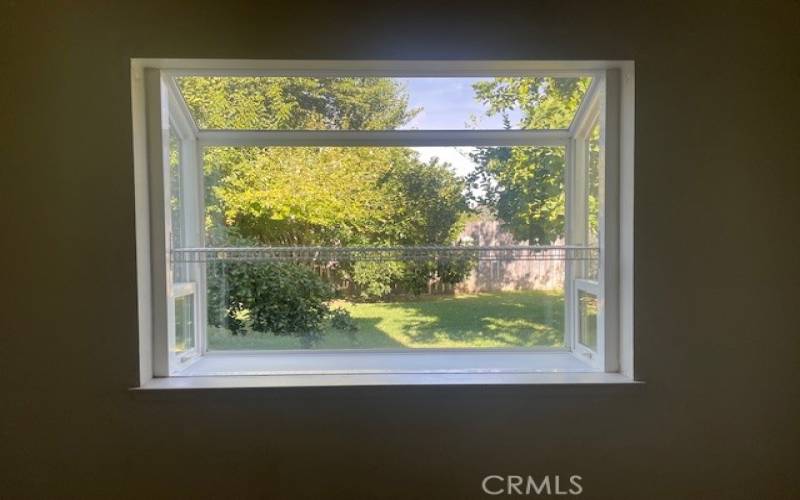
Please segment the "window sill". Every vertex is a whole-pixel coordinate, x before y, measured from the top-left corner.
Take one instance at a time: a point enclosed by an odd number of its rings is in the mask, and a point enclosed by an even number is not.
[[[627,385],[640,383],[620,374],[614,373],[431,373],[415,373],[413,374],[335,374],[313,375],[262,375],[173,377],[152,379],[140,387],[133,389],[137,391],[164,390],[231,389],[313,387],[388,386],[494,385]]]
[[[285,387],[399,386],[434,385],[566,385],[629,384],[637,382],[621,374],[598,372],[569,352],[538,352],[534,351],[502,352],[460,352],[446,351],[420,352],[376,352],[214,353],[203,356],[176,376],[152,379],[136,390],[217,389]]]

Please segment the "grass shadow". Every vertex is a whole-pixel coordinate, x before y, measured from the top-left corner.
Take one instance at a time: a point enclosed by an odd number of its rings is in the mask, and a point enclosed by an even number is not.
[[[494,292],[455,296],[425,296],[410,300],[402,300],[372,304],[355,304],[348,307],[356,322],[367,321],[407,347],[507,347],[562,346],[564,338],[564,298],[562,292],[534,291],[520,292]]]
[[[359,329],[353,333],[342,332],[326,325],[321,340],[311,348],[316,349],[481,348],[532,347],[540,346],[555,347],[564,345],[564,298],[562,292],[536,291],[514,292],[505,291],[464,295],[405,297],[396,298],[389,302],[371,303],[353,303],[337,300],[332,306],[347,308]],[[209,350],[269,350],[306,349],[300,338],[253,332],[236,336],[224,329],[208,327]]]
[[[208,325],[208,350],[287,350],[310,349],[353,349],[376,348],[396,349],[407,347],[376,326],[379,319],[365,318],[360,318],[355,321],[358,326],[358,331],[350,333],[335,329],[326,324],[319,342],[310,347],[304,344],[299,337],[250,331],[243,335],[233,335],[229,330]]]

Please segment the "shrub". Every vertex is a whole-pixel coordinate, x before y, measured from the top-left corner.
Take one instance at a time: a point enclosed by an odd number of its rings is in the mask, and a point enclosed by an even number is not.
[[[465,280],[470,274],[475,267],[476,261],[474,258],[466,257],[454,257],[441,261],[437,262],[436,269],[437,276],[442,283],[453,285],[457,284]]]
[[[327,303],[333,296],[333,288],[307,267],[298,264],[266,262],[262,263],[225,263],[209,266],[208,280],[209,298],[209,324],[226,327],[235,334],[244,333],[245,329],[278,335],[292,335],[313,341],[320,336],[322,323],[330,312]],[[219,312],[225,311],[224,318]]]
[[[347,310],[341,308],[337,308],[329,312],[330,314],[331,326],[336,329],[342,331],[349,333],[353,333],[357,331],[358,327]]]
[[[435,263],[431,261],[413,261],[406,263],[401,282],[404,289],[416,296],[417,296],[427,291],[429,284],[435,275]]]
[[[391,293],[393,285],[402,275],[402,264],[394,262],[357,261],[352,265],[352,280],[358,287],[360,298],[367,300],[379,299]]]
[[[457,257],[436,261],[418,261],[406,263],[401,279],[401,285],[404,290],[418,296],[423,293],[427,292],[429,284],[435,280],[448,285],[458,284],[468,277],[474,267],[474,260],[467,257]]]

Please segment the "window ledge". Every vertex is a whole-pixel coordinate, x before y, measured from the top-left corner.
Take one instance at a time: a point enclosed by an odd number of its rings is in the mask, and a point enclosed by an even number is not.
[[[597,372],[583,359],[565,350],[490,350],[415,349],[400,351],[396,350],[282,351],[219,351],[207,353],[176,374],[180,376],[290,375],[350,375],[381,374],[526,373],[579,372]]]
[[[641,383],[617,373],[574,373],[469,373],[349,374],[299,375],[252,375],[173,377],[152,379],[133,391],[168,390],[263,388],[376,386],[451,385],[624,385]]]
[[[137,389],[146,390],[250,388],[269,387],[371,386],[436,385],[573,385],[596,384],[628,384],[636,382],[621,374],[598,372],[569,352],[464,352],[440,351],[436,352],[367,352],[347,353],[325,352],[307,353],[216,353],[204,356],[176,376],[152,379]]]

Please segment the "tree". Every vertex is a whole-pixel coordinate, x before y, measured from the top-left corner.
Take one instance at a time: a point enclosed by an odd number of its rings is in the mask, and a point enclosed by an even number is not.
[[[356,147],[275,147],[271,148],[210,148],[205,151],[206,213],[207,240],[213,245],[402,245],[443,244],[453,241],[463,227],[464,214],[468,211],[465,180],[455,175],[451,167],[434,159],[426,163],[410,148]],[[395,80],[384,78],[232,78],[191,77],[179,79],[180,89],[200,128],[299,130],[380,130],[397,128],[412,118],[418,110],[410,109],[404,88]],[[364,263],[339,266],[369,297],[382,296],[406,282],[411,269],[405,262],[373,266]],[[452,281],[461,274],[449,269],[440,270]],[[437,275],[437,266],[432,267],[428,278]]]
[[[565,152],[563,148],[521,146],[517,147],[491,147],[479,148],[470,156],[476,164],[475,171],[467,178],[472,188],[472,198],[479,205],[489,209],[518,240],[524,240],[532,244],[550,244],[564,236],[565,199],[564,194],[564,174]],[[473,87],[477,98],[487,106],[487,115],[501,115],[507,128],[511,127],[510,110],[519,110],[523,116],[517,125],[523,129],[567,129],[590,83],[590,78],[567,78],[535,77],[529,78],[505,77],[476,83]]]
[[[408,108],[408,96],[397,81],[387,78],[349,77],[337,78],[273,77],[184,77],[177,80],[182,94],[200,128],[215,129],[314,130],[376,130],[393,129],[406,123],[420,111]]]
[[[215,245],[238,244],[347,244],[370,241],[370,226],[380,222],[384,212],[370,198],[370,190],[393,161],[392,152],[360,148],[211,148],[205,151],[204,162],[206,189],[206,230],[208,243]],[[407,93],[399,83],[389,78],[219,77],[185,77],[178,80],[181,92],[199,127],[214,129],[321,130],[380,130],[397,128],[412,118],[419,110],[409,109]],[[363,212],[376,210],[371,220],[365,220]]]
[[[382,198],[391,205],[383,234],[384,240],[393,245],[436,245],[452,243],[464,228],[464,217],[468,210],[465,181],[456,175],[449,164],[440,162],[435,157],[426,163],[419,161],[417,153],[404,149],[400,149],[406,155],[405,159],[393,162],[390,168],[378,183],[384,192]]]
[[[410,148],[323,147],[209,148],[204,159],[206,185],[207,229],[211,240],[220,244],[232,242],[280,245],[439,244],[451,241],[459,229],[458,223],[467,209],[464,180],[457,177],[449,166],[434,160],[424,164]],[[369,130],[394,129],[406,123],[420,110],[409,109],[407,95],[401,84],[391,78],[213,77],[187,77],[179,79],[181,91],[200,128],[257,129],[346,129]]]
[[[225,168],[226,172],[212,189],[216,207],[222,214],[229,234],[234,234],[239,238],[262,245],[340,245],[365,244],[374,241],[390,216],[391,204],[382,197],[378,182],[389,172],[396,153],[388,150],[361,148],[299,148],[267,148],[260,150],[254,158],[245,158],[240,162]]]

